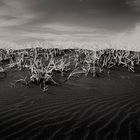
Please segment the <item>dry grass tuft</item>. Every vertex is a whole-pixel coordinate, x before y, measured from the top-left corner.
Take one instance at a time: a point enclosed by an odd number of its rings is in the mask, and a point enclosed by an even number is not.
[[[28,70],[30,73],[29,77],[22,77],[18,80],[14,82],[16,83],[20,83],[19,82],[26,84],[24,85],[29,85],[30,83],[34,83],[39,85],[41,86],[43,91],[45,92],[48,90],[48,86],[51,85],[57,85],[57,83],[54,79],[55,74],[53,73],[56,72],[60,73],[63,78],[66,74],[67,76],[66,78],[67,80],[74,76],[78,76],[80,74],[85,74],[86,76],[90,74],[94,77],[95,77],[97,72],[102,73],[104,69],[108,69],[108,70],[115,66],[118,66],[125,67],[130,71],[134,72],[135,71],[135,67],[136,65],[140,65],[140,53],[131,51],[121,50],[108,49],[96,51],[92,50],[80,49],[68,49],[64,50],[56,49],[50,49],[34,48],[36,49],[30,48],[32,49],[14,50],[5,50],[1,49],[0,52],[0,73],[3,73],[10,69],[23,70]]]

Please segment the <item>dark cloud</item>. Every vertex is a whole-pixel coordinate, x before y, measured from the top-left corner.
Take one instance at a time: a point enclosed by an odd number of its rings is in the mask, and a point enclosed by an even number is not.
[[[97,10],[95,9],[102,11],[106,13],[110,12],[110,14],[116,13],[117,14],[121,14],[127,13],[131,14],[133,13],[131,8],[129,7],[132,5],[135,7],[133,8],[137,8],[137,4],[140,2],[137,0],[37,0],[39,1],[32,0],[28,0],[29,6],[33,11],[37,12],[41,12],[43,13],[48,12],[52,12],[57,13],[55,12],[66,13],[70,13],[74,12],[79,13],[77,14],[83,13],[89,10],[90,9]]]
[[[63,34],[75,34],[79,33],[84,34],[90,34],[95,33],[94,31],[102,30],[102,34],[109,32],[113,32],[112,35],[120,32],[129,30],[133,30],[140,21],[140,0],[0,0],[0,30],[1,32],[0,37],[11,37],[11,33],[15,33],[15,37],[20,34],[17,38],[21,35],[23,40],[25,36],[32,33],[39,34],[44,33]],[[100,36],[102,36],[101,33],[100,31]],[[75,29],[78,28],[78,30]]]
[[[127,3],[134,11],[140,12],[140,0],[135,0],[131,1],[133,0],[128,0]]]
[[[63,10],[70,11],[75,10],[73,11],[85,10],[93,8],[94,10],[94,8],[98,8],[103,10],[112,11],[112,10],[115,11],[115,10],[119,12],[119,10],[122,10],[123,11],[127,9],[128,8],[126,4],[126,2],[129,0],[39,0],[37,1],[33,0],[29,0],[29,3],[32,4],[33,7],[31,7],[36,9],[34,10],[45,11],[51,10],[53,11],[58,10],[62,11]]]
[[[2,1],[0,1],[0,7],[4,5],[6,4]]]
[[[12,8],[14,9],[18,7],[19,7],[19,9],[13,12],[15,13],[11,15],[11,11],[4,17],[8,16],[7,17],[13,16],[19,13],[20,9],[21,8],[26,15],[31,14],[35,16],[35,17],[32,21],[31,20],[29,25],[37,24],[41,24],[55,22],[59,22],[69,24],[79,25],[84,26],[88,26],[100,28],[104,28],[113,30],[122,30],[123,28],[127,28],[135,26],[136,23],[140,21],[139,17],[140,11],[140,10],[138,10],[140,6],[140,0],[5,0],[5,4],[13,3],[12,6],[15,4],[16,6]],[[0,0],[0,5],[4,5],[4,0]],[[26,11],[30,11],[27,14]]]
[[[24,2],[28,4],[28,9],[30,9],[36,16],[36,22],[58,22],[75,24],[85,26],[95,26],[99,28],[104,28],[118,30],[122,30],[123,28],[127,28],[135,26],[136,23],[140,21],[139,16],[139,11],[133,9],[138,9],[139,5],[140,5],[138,0],[29,0]]]

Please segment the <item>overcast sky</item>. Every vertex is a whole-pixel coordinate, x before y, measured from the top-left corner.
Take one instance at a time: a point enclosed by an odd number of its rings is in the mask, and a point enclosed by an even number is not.
[[[131,41],[140,43],[139,41],[140,31],[140,0],[0,0],[0,40],[4,40],[14,42],[19,42],[39,40],[45,40],[60,41],[64,40],[75,41],[105,41],[112,40],[116,39],[116,42],[120,40],[123,41]]]

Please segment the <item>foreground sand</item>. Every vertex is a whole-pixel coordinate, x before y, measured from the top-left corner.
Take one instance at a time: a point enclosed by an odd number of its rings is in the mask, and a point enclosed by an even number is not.
[[[61,85],[50,87],[47,93],[43,93],[39,87],[32,84],[30,88],[20,84],[15,87],[10,87],[13,82],[19,78],[19,74],[23,75],[26,73],[25,71],[21,72],[12,71],[8,72],[6,78],[2,78],[5,76],[0,75],[0,140],[70,140],[140,140],[140,72],[140,68],[137,68],[136,73],[128,72],[122,69],[116,68],[110,71],[110,76],[105,74],[95,78],[90,77],[82,77],[79,79],[72,79]],[[59,81],[63,80],[58,76]]]

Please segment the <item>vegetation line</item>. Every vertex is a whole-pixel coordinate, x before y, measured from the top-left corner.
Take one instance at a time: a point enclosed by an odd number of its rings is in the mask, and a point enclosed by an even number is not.
[[[54,80],[54,76],[57,71],[58,74],[59,72],[62,77],[66,77],[66,81],[73,77],[83,74],[87,76],[88,74],[92,74],[93,77],[95,77],[97,72],[102,73],[104,69],[108,69],[108,70],[115,66],[118,66],[125,67],[130,71],[135,72],[135,66],[140,64],[140,53],[131,51],[121,50],[108,49],[96,51],[92,50],[82,49],[59,49],[55,48],[51,49],[36,48],[33,48],[29,49],[18,50],[4,49],[6,50],[2,49],[0,51],[0,74],[12,69],[21,70],[28,70],[30,73],[29,77],[22,78],[14,82],[16,83],[20,82],[24,82],[25,85],[29,85],[30,83],[34,83],[39,85],[41,86],[43,91],[45,92],[48,90],[48,86],[51,85],[57,85],[58,83]]]

